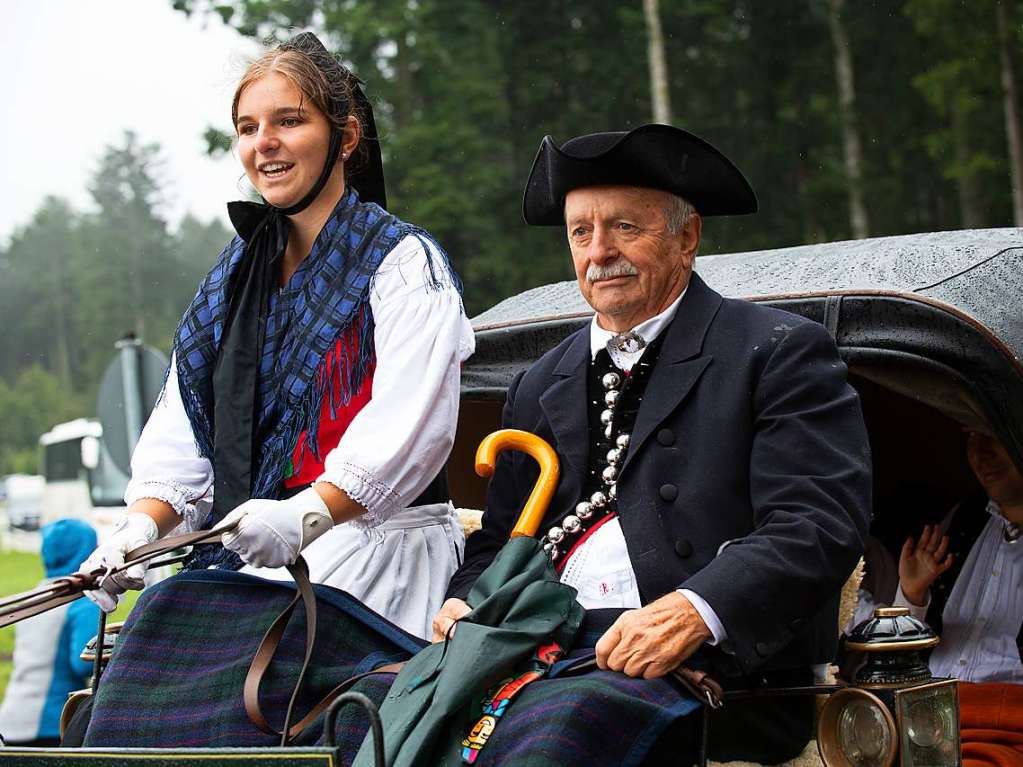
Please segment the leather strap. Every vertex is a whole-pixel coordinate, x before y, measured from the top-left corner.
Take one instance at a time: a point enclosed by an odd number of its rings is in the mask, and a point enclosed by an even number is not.
[[[98,588],[100,581],[110,574],[121,572],[137,565],[147,563],[176,549],[209,541],[220,537],[223,533],[233,529],[233,525],[212,530],[205,530],[161,539],[128,552],[123,565],[113,568],[99,568],[88,573],[78,572],[57,579],[36,589],[11,596],[0,601],[0,628],[81,598],[85,591]]]
[[[705,671],[692,669],[686,666],[679,666],[669,674],[682,684],[692,694],[706,704],[709,708],[718,709],[723,705],[724,691],[720,684],[708,675]]]
[[[305,560],[300,556],[294,565],[287,567],[297,585],[299,591],[290,603],[273,622],[260,642],[246,676],[243,689],[244,706],[250,721],[264,733],[281,737],[281,745],[285,746],[318,718],[332,702],[360,680],[374,674],[395,673],[405,664],[398,663],[382,666],[372,671],[356,675],[345,680],[335,687],[298,722],[291,724],[295,703],[313,654],[315,644],[317,613],[316,601]],[[261,683],[275,656],[290,618],[300,601],[306,612],[306,635],[304,660],[291,696],[282,730],[275,729],[267,722],[259,703],[259,690]]]
[[[710,677],[706,672],[692,669],[686,666],[679,666],[666,675],[677,681],[691,694],[710,708],[717,709],[723,705],[724,691],[720,684]],[[559,671],[558,676],[571,676],[599,669],[595,658],[587,658]]]

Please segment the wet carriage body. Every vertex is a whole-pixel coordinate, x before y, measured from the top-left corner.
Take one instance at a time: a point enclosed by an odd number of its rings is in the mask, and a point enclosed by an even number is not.
[[[727,297],[743,298],[789,311],[825,324],[834,337],[863,403],[875,462],[875,498],[882,502],[908,484],[930,485],[939,495],[956,501],[973,483],[963,459],[961,426],[970,426],[994,433],[1007,446],[1018,467],[1023,463],[1023,229],[1000,229],[931,233],[697,258],[696,270],[710,286]],[[514,377],[556,344],[589,321],[592,314],[572,281],[537,288],[507,299],[475,318],[477,352],[464,367],[459,436],[448,468],[457,505],[481,507],[483,485],[471,472],[471,453],[479,437],[499,427],[504,394]]]
[[[696,269],[707,283],[722,294],[768,304],[823,323],[835,338],[863,404],[875,465],[875,507],[880,515],[902,513],[895,501],[909,488],[928,487],[932,499],[945,508],[977,488],[963,457],[963,426],[994,433],[1007,447],[1016,465],[1023,467],[1023,229],[997,229],[923,234],[699,258]],[[591,313],[572,282],[544,286],[507,299],[474,319],[478,351],[463,369],[462,400],[456,443],[448,464],[449,483],[457,507],[482,508],[486,484],[472,470],[476,447],[484,436],[499,428],[506,390],[517,374],[570,334],[590,321]],[[165,764],[262,762],[272,753],[275,764],[338,764],[339,754],[329,746],[320,748],[183,750],[87,749],[63,750],[0,749],[0,763],[24,765],[150,763]]]

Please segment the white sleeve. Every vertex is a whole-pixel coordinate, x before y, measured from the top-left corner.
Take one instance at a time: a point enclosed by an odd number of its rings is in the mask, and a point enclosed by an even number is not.
[[[712,646],[721,644],[727,640],[727,633],[718,616],[711,606],[699,595],[689,589],[678,589],[677,591],[688,599],[712,634],[712,638],[704,643]]]
[[[900,581],[895,597],[893,601],[892,605],[896,607],[905,607],[909,609],[911,615],[921,620],[925,620],[931,601],[929,589],[926,596],[924,605],[917,605],[911,602],[905,595]]]
[[[355,523],[367,527],[375,527],[412,502],[441,470],[454,442],[459,402],[460,364],[474,352],[474,337],[458,293],[434,251],[432,277],[443,282],[439,289],[429,283],[432,274],[422,240],[409,235],[383,260],[375,276],[370,301],[374,322],[376,365],[372,382],[372,398],[352,421],[337,447],[326,456],[320,481],[331,482],[368,510]]]
[[[199,529],[204,521],[212,502],[213,469],[210,461],[199,454],[190,423],[182,403],[176,369],[176,360],[172,357],[164,391],[149,417],[131,458],[131,478],[125,490],[125,502],[129,505],[142,498],[154,498],[168,503],[181,516],[185,531]]]

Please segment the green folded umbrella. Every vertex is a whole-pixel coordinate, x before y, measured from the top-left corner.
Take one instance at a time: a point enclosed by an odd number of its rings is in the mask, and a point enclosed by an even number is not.
[[[462,764],[463,740],[480,717],[483,696],[497,684],[532,670],[541,675],[547,664],[537,660],[538,649],[554,643],[563,648],[571,647],[585,612],[577,602],[575,589],[561,583],[540,542],[533,537],[557,483],[557,459],[552,448],[534,435],[506,430],[490,435],[481,445],[477,455],[477,473],[490,474],[498,451],[507,447],[524,449],[541,463],[541,475],[510,540],[476,581],[466,601],[473,610],[460,620],[451,638],[425,648],[408,661],[395,680],[380,710],[384,733],[385,763],[391,767],[415,767]],[[364,742],[352,767],[373,767],[372,743]]]

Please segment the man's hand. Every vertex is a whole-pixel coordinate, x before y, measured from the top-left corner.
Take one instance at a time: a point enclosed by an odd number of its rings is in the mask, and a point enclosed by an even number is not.
[[[906,598],[914,605],[923,606],[926,602],[929,588],[939,576],[950,568],[953,562],[953,554],[946,554],[949,541],[948,536],[941,536],[937,525],[933,526],[927,525],[915,545],[912,538],[907,539],[902,548],[898,569],[902,591]]]
[[[607,670],[621,671],[630,676],[651,679],[663,676],[682,664],[706,640],[712,637],[711,632],[689,600],[679,592],[672,592],[644,607],[624,612],[600,639],[595,647],[598,667]]]
[[[461,599],[455,598],[448,598],[432,621],[432,642],[436,643],[446,640],[454,631],[454,624],[471,611],[469,605]]]

